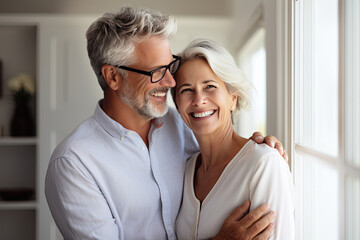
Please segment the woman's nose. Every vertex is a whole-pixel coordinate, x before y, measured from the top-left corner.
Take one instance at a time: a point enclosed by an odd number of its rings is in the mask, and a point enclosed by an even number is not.
[[[193,106],[200,106],[207,103],[207,100],[206,95],[200,92],[195,91],[194,97],[192,103]]]

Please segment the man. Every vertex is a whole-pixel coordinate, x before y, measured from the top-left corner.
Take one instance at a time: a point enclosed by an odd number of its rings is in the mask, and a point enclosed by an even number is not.
[[[123,7],[118,14],[108,13],[94,22],[87,31],[87,45],[90,61],[104,92],[104,99],[100,100],[93,116],[83,123],[55,149],[50,161],[46,181],[45,192],[49,206],[56,223],[65,239],[176,239],[174,224],[181,202],[184,169],[187,158],[198,150],[198,146],[191,132],[174,109],[168,109],[166,102],[168,90],[176,85],[172,75],[178,70],[179,58],[172,55],[168,40],[175,34],[176,26],[174,19],[148,10],[134,9],[130,7]],[[270,206],[264,205],[245,216],[250,204],[246,202],[231,214],[216,238],[221,239],[228,237],[243,239],[267,239],[270,235],[273,227],[270,223],[274,217],[272,211],[264,216]],[[281,151],[281,144],[277,143]]]

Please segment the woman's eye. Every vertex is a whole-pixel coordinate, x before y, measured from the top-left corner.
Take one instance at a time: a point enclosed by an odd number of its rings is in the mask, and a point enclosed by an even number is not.
[[[184,88],[186,89],[183,89],[179,92],[182,94],[183,93],[190,92],[193,90],[189,88]]]
[[[205,88],[205,89],[216,88],[218,88],[214,85],[207,85]]]

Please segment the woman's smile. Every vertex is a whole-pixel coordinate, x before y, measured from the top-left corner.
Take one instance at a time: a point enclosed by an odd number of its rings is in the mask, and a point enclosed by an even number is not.
[[[193,112],[189,114],[192,116],[192,117],[197,119],[202,118],[206,118],[213,115],[216,111],[217,110],[208,110],[210,111],[197,112]]]

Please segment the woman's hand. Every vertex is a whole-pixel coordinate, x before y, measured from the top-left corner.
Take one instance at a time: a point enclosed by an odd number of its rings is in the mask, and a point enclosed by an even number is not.
[[[254,141],[259,144],[264,143],[265,143],[269,146],[278,150],[280,154],[284,159],[287,163],[288,161],[288,157],[286,152],[281,142],[275,137],[271,135],[269,135],[265,137],[259,132],[254,132],[252,136],[249,138],[252,139]]]

